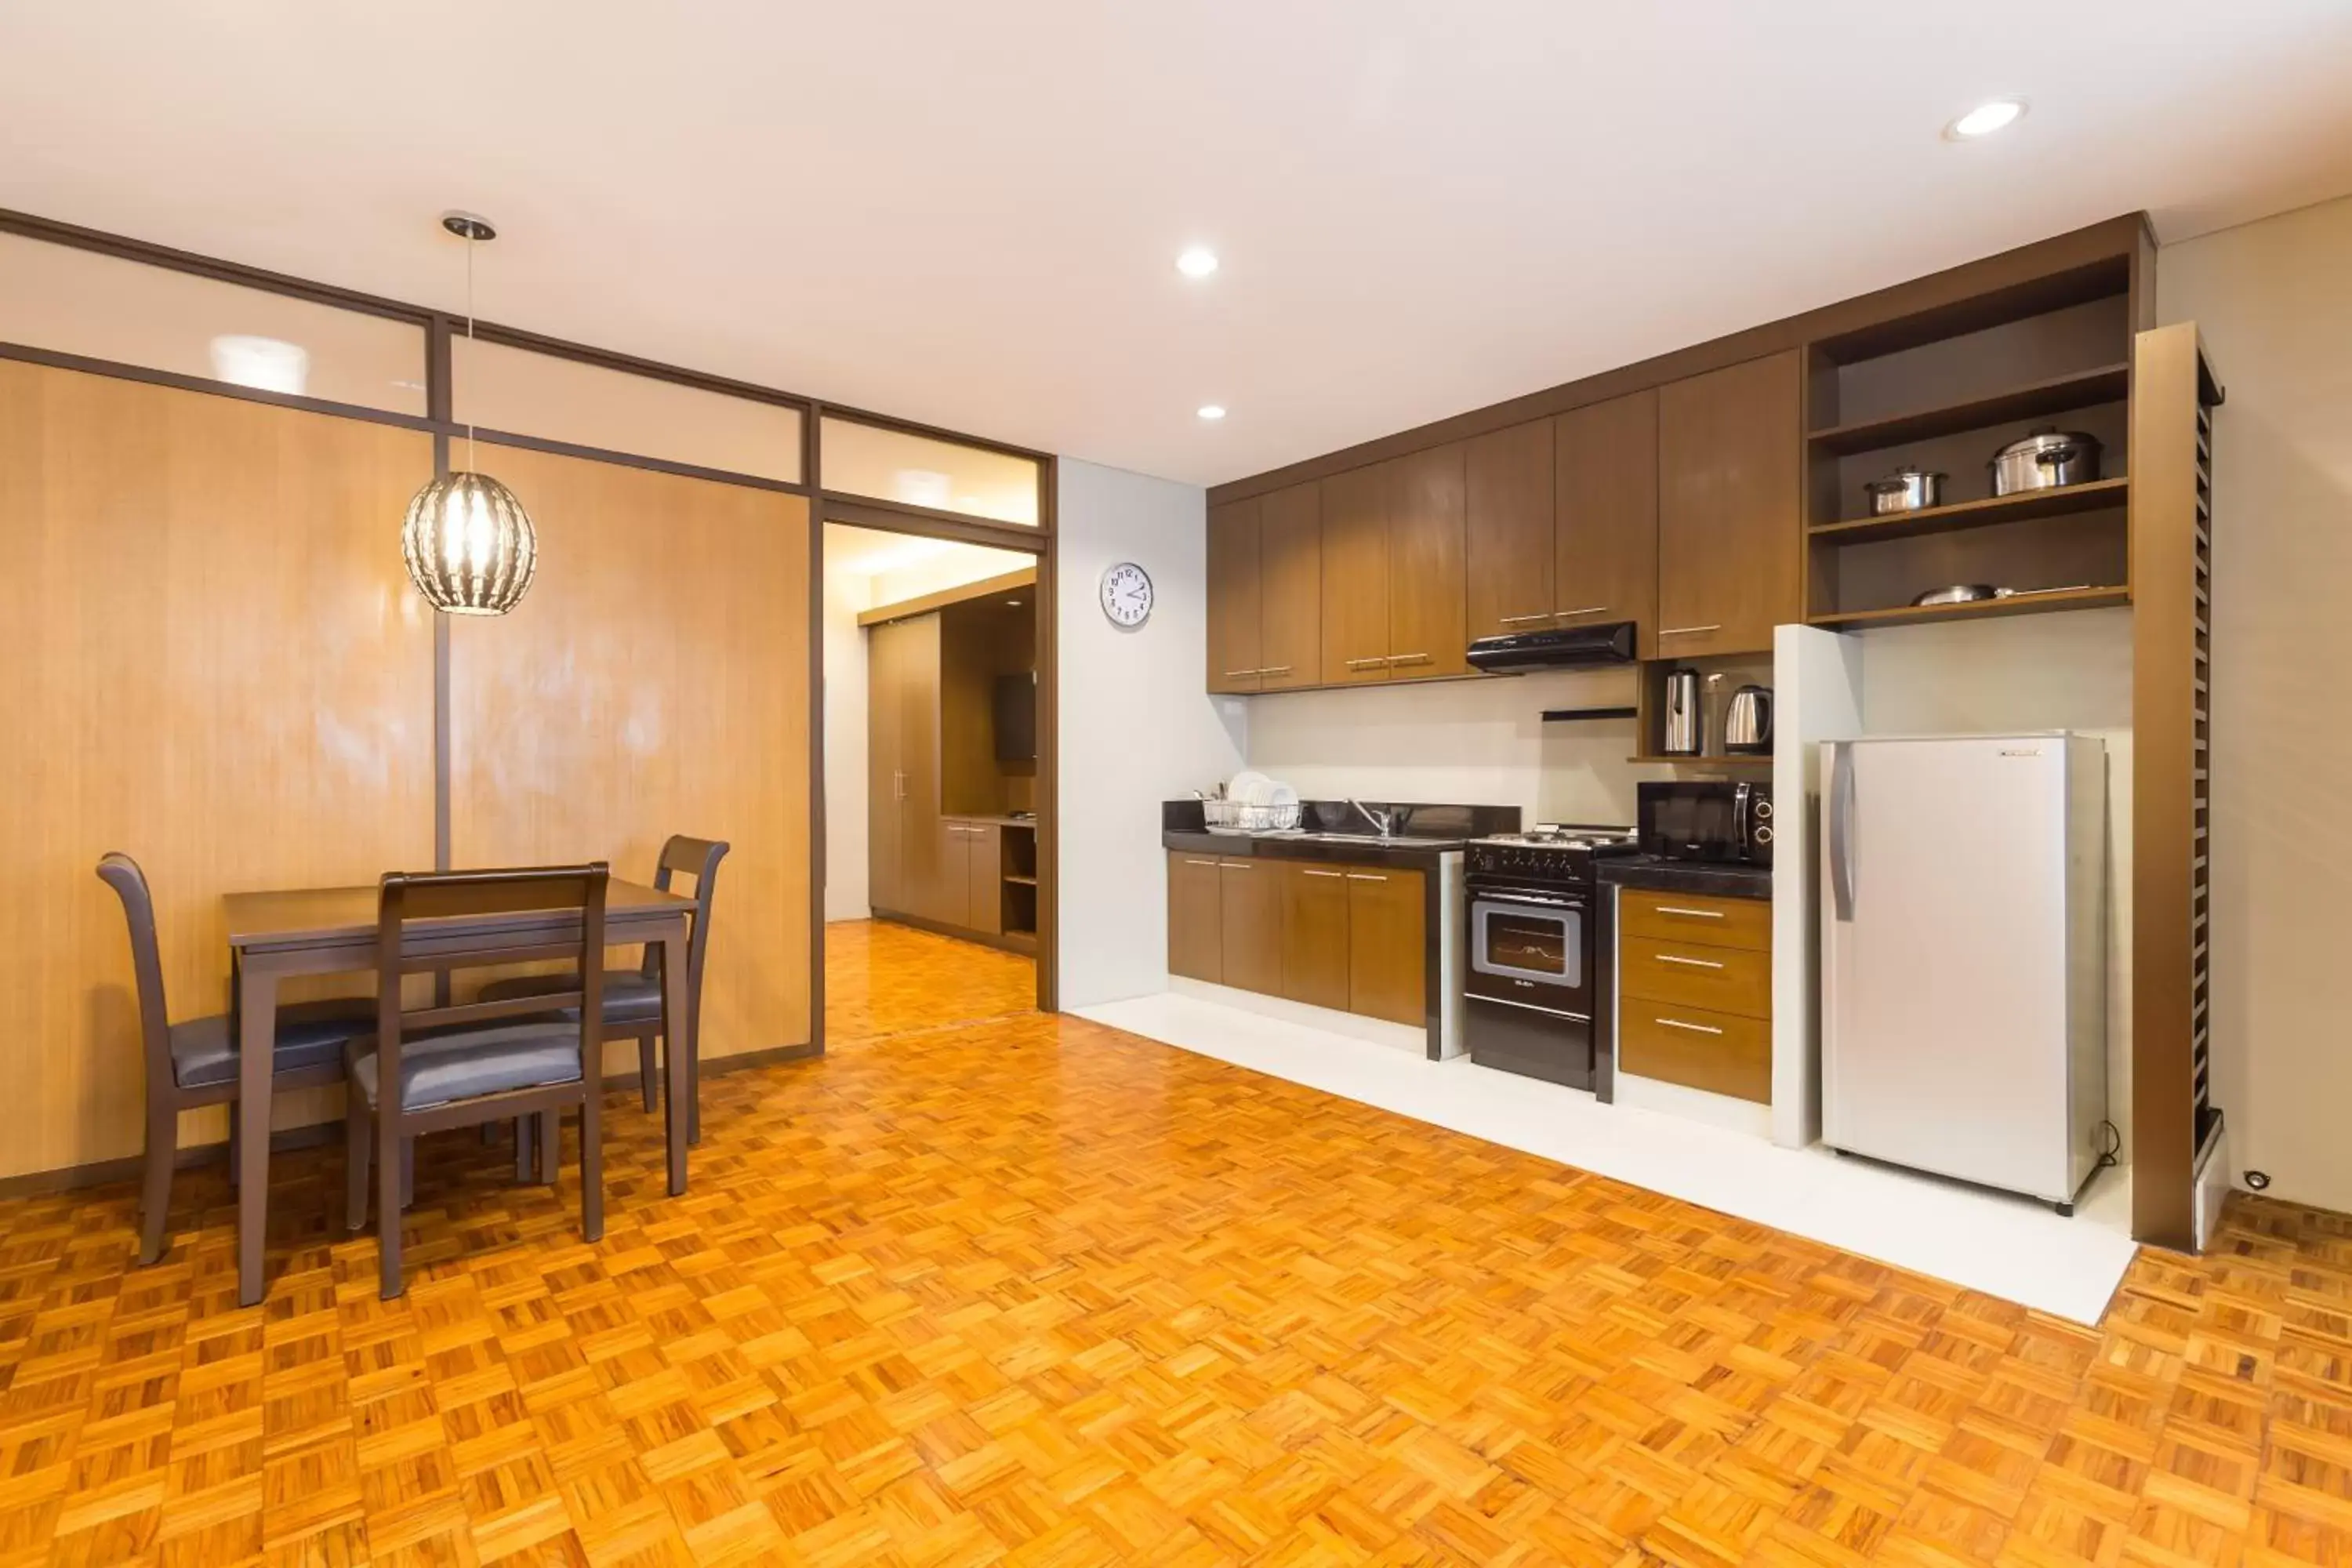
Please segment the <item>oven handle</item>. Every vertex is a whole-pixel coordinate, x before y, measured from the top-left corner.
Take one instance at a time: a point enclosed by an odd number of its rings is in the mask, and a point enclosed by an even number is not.
[[[1503,889],[1473,887],[1469,891],[1473,901],[1497,901],[1530,904],[1547,907],[1581,910],[1589,907],[1589,901],[1583,898],[1570,897],[1550,897]]]
[[[1465,992],[1465,1000],[1520,1009],[1566,1020],[1588,1023],[1592,1022],[1590,1015],[1547,1007],[1527,1003],[1491,996],[1475,992]]]

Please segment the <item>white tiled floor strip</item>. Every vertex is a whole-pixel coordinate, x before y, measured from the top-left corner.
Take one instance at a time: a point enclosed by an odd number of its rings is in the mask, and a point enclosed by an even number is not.
[[[1828,1153],[1782,1150],[1747,1134],[1622,1105],[1602,1107],[1588,1094],[1454,1060],[1437,1064],[1344,1037],[1186,996],[1161,994],[1075,1010],[1096,1022],[1466,1134],[1600,1173],[2085,1323],[2096,1322],[2135,1252],[2128,1236],[2127,1172],[2102,1172],[2073,1219],[2062,1219],[2045,1205]]]

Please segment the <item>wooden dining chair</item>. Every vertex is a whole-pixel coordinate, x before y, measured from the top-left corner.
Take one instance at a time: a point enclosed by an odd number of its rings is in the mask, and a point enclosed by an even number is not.
[[[688,1059],[689,1142],[699,1142],[698,1046],[699,1000],[718,866],[731,847],[729,843],[673,835],[661,849],[653,884],[658,890],[672,890],[675,877],[681,873],[694,878],[694,901],[683,994]],[[638,1046],[641,1102],[647,1111],[656,1108],[659,1075],[654,1041],[661,1035],[661,980],[658,952],[649,944],[636,970],[606,971],[604,976],[604,1038],[635,1040]],[[483,1000],[506,1000],[527,996],[545,998],[562,989],[578,989],[578,977],[559,974],[519,977],[495,982],[481,991]]]
[[[236,1173],[236,1140],[247,1134],[236,1113],[240,1061],[237,1029],[227,1014],[169,1022],[151,889],[141,868],[127,855],[110,851],[100,861],[96,871],[121,900],[128,928],[142,1036],[145,1110],[139,1262],[151,1265],[162,1256],[177,1145],[177,1117],[184,1110],[213,1104],[227,1104],[231,1120],[230,1177]],[[375,1000],[363,997],[280,1005],[273,1045],[272,1091],[342,1081],[347,1043],[371,1034],[375,1026]],[[251,1135],[268,1136],[267,1126],[250,1130]]]
[[[373,1037],[348,1047],[346,1226],[355,1233],[366,1225],[370,1163],[379,1167],[376,1197],[382,1298],[391,1300],[404,1290],[401,1258],[402,1150],[421,1132],[507,1118],[533,1118],[544,1131],[551,1177],[560,1116],[575,1106],[581,1112],[582,1230],[591,1242],[603,1236],[600,1098],[594,1088],[602,1052],[603,953],[609,872],[601,861],[584,866],[386,875],[381,882],[377,943],[379,992]],[[403,1006],[403,977],[551,959],[568,960],[575,966],[570,991],[412,1008]],[[459,940],[435,933],[434,921],[458,916],[516,916],[511,933]],[[545,916],[576,912],[577,934],[553,939],[544,933]],[[550,1016],[551,1002],[569,1016]]]

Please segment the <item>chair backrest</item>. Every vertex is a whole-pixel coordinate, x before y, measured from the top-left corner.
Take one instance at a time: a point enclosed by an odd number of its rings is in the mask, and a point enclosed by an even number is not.
[[[675,874],[683,872],[695,878],[695,908],[688,942],[688,990],[698,997],[718,866],[731,847],[728,842],[707,840],[675,835],[666,842],[660,855],[653,885],[659,890],[671,891]],[[653,945],[648,944],[641,971],[648,982],[657,977],[659,958]]]
[[[96,874],[114,890],[123,906],[133,963],[145,1070],[151,1092],[174,1082],[169,1050],[169,1024],[152,897],[143,871],[128,855],[109,851],[99,862]]]
[[[583,1073],[601,1072],[604,947],[609,871],[605,862],[574,866],[384,875],[379,888],[377,1051],[381,1083],[397,1083],[401,1036],[440,1026],[480,1024],[561,1008],[580,1008]],[[576,989],[488,1002],[408,1008],[403,1006],[403,978],[417,972],[440,973],[547,959],[568,959],[574,966]],[[550,936],[528,917],[574,912],[578,915],[577,935]],[[489,921],[488,928],[474,932],[453,931],[446,922],[460,917]]]

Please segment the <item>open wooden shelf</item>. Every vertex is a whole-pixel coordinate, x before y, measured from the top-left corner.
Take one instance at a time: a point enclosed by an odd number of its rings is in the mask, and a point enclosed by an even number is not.
[[[1956,404],[1830,427],[1813,433],[1809,438],[1817,450],[1842,455],[1872,450],[2060,413],[2067,410],[2124,400],[2127,394],[2130,366],[2127,362],[2033,383]]]
[[[1734,766],[1771,766],[1774,761],[1772,754],[1687,754],[1642,753],[1628,757],[1628,763],[1643,764],[1664,764],[1713,767]]]
[[[1861,544],[1887,539],[1919,536],[2077,513],[2120,504],[2126,499],[2129,480],[2125,478],[2115,478],[1912,510],[1813,525],[1807,531],[1817,542],[1833,544]]]
[[[2096,586],[2044,593],[2027,593],[2015,597],[1922,606],[1909,605],[1814,615],[1807,624],[1832,629],[1895,626],[2011,616],[2054,611],[2127,605],[2131,601],[2127,586]]]

